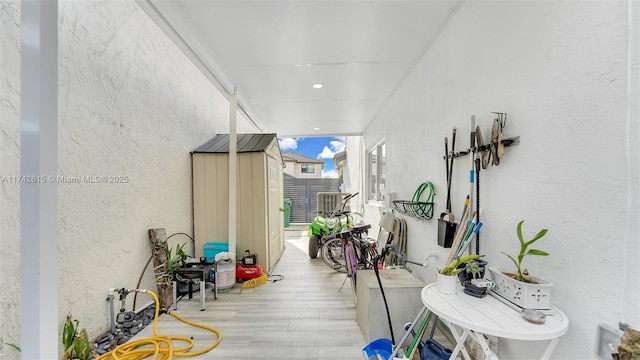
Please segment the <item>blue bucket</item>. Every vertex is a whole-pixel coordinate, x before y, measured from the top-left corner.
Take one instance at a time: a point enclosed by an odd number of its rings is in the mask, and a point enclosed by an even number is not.
[[[365,359],[370,360],[386,360],[390,358],[393,352],[393,345],[391,340],[382,338],[373,341],[363,348],[363,352]]]

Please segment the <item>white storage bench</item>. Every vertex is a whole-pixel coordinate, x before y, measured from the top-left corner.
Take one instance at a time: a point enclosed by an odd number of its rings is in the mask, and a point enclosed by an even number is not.
[[[404,269],[386,269],[380,271],[380,276],[388,304],[393,327],[394,335],[397,341],[405,334],[404,325],[413,321],[423,305],[421,298],[421,290],[426,286],[423,282]],[[381,338],[391,339],[384,303],[377,279],[373,270],[358,270],[357,275],[357,285],[356,289],[357,301],[356,311],[357,321],[366,342]]]

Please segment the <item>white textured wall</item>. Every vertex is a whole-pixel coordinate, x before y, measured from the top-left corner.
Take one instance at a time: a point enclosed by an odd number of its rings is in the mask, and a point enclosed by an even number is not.
[[[552,301],[566,312],[571,321],[570,328],[553,355],[554,359],[588,359],[594,357],[596,329],[600,322],[615,327],[621,320],[640,328],[640,283],[638,279],[638,138],[638,117],[627,118],[627,103],[637,106],[638,93],[627,95],[628,80],[638,85],[637,53],[633,67],[636,76],[628,77],[628,1],[580,2],[540,1],[512,2],[467,1],[463,4],[442,33],[364,134],[367,149],[384,137],[387,145],[386,186],[401,199],[410,199],[417,186],[428,179],[437,186],[436,214],[444,210],[446,195],[443,137],[451,135],[452,127],[458,127],[457,149],[469,147],[470,116],[475,114],[486,138],[490,135],[491,112],[497,111],[509,113],[505,131],[506,137],[520,135],[521,145],[507,148],[500,165],[481,171],[482,251],[491,265],[513,266],[501,252],[517,253],[516,223],[524,218],[524,233],[531,237],[541,228],[549,228],[549,234],[537,243],[535,247],[551,252],[549,257],[525,258],[525,265],[532,273],[555,283]],[[440,256],[439,264],[427,269],[416,269],[414,273],[427,282],[434,282],[437,268],[449,252],[437,246],[437,222],[412,220],[408,221],[410,260],[421,261],[426,253],[437,250]],[[469,160],[466,156],[454,163],[453,206],[455,215],[461,213],[463,200],[469,191]],[[530,352],[525,344],[502,341],[499,356],[506,359],[530,359],[540,354],[539,344]],[[640,41],[636,28],[631,43]],[[367,206],[368,213],[376,214],[376,209]]]
[[[67,312],[77,317],[93,338],[109,328],[108,308],[105,300],[108,287],[135,288],[150,253],[147,229],[163,227],[170,234],[178,232],[193,234],[190,151],[217,133],[228,133],[229,103],[133,1],[61,1],[59,13],[59,175],[71,177],[94,176],[126,176],[126,184],[63,183],[59,184],[59,318],[61,327]],[[19,2],[0,2],[2,25],[0,29],[2,72],[0,107],[2,118],[0,175],[19,175],[19,59]],[[2,313],[0,358],[12,358],[17,354],[4,343],[19,343],[19,185],[2,183],[1,231],[2,287],[0,308]],[[257,132],[241,115],[238,120],[238,132]],[[141,287],[155,290],[150,267],[142,280]],[[139,296],[137,306],[150,302],[150,297]],[[173,243],[190,241],[186,236],[176,236]]]
[[[20,30],[19,26],[20,12],[20,3],[16,1],[1,1],[0,6],[0,176],[20,175],[20,149],[19,145],[20,111]],[[19,352],[7,344],[20,345],[20,326],[19,318],[20,288],[19,284],[20,244],[19,240],[20,232],[20,200],[19,185],[11,182],[0,181],[0,275],[0,320],[0,358],[7,359],[19,359]]]
[[[344,192],[351,193],[359,192],[359,195],[350,200],[350,210],[364,214],[364,203],[366,203],[366,195],[363,186],[365,175],[365,155],[362,150],[363,144],[363,140],[362,136],[347,136],[345,143],[345,150],[348,156],[343,172]],[[370,235],[378,232],[370,231]]]

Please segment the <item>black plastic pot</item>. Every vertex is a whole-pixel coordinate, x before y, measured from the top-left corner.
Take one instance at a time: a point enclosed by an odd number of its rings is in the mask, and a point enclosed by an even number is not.
[[[478,287],[472,284],[471,281],[474,277],[473,274],[464,270],[458,274],[458,277],[460,282],[464,288],[464,292],[469,295],[477,297],[484,297],[487,292],[487,287]],[[484,278],[485,271],[487,264],[486,260],[478,259],[479,260],[474,260],[479,268],[479,271],[475,278],[480,279]],[[463,263],[457,266],[460,268],[465,269],[468,263]]]
[[[464,270],[458,274],[458,278],[460,282],[464,287],[468,283],[473,279],[473,274],[469,273],[465,270]],[[484,278],[485,270],[487,263],[485,260],[480,259],[478,260],[473,260],[477,263],[480,270],[476,277],[476,278],[480,279]],[[462,263],[456,268],[460,268],[464,269],[467,265],[467,263]]]

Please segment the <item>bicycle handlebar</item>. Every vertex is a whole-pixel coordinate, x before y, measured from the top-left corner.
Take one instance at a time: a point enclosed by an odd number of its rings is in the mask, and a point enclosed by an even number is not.
[[[343,198],[343,202],[345,202],[358,195],[359,193],[360,192],[355,192],[357,193],[350,194],[346,196]]]
[[[352,212],[350,211],[337,211],[339,212],[331,211],[319,211],[315,212],[326,217],[335,216],[349,215]]]

